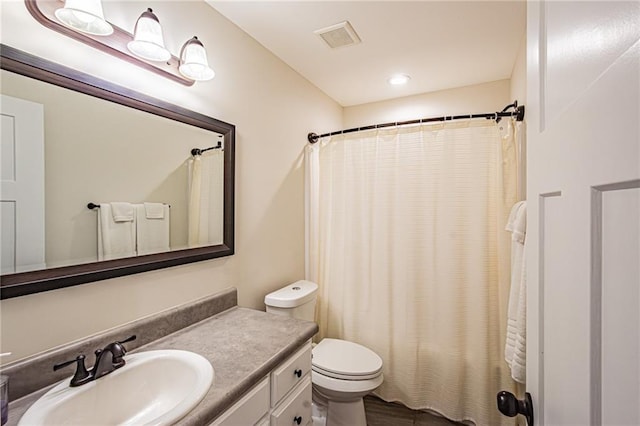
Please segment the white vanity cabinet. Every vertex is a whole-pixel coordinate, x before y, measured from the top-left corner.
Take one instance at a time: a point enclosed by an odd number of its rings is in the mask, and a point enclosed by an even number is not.
[[[306,426],[312,424],[311,417],[312,386],[311,381],[311,342],[309,341],[302,346],[299,350],[284,361],[211,424],[213,426],[249,426],[253,425],[266,426],[291,426],[299,425]]]

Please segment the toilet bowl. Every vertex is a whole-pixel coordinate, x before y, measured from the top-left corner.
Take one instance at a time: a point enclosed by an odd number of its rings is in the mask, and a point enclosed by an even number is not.
[[[344,340],[325,338],[313,349],[312,370],[312,379],[314,403],[327,407],[326,425],[366,425],[366,421],[363,398],[383,383],[382,367],[382,359],[370,349],[358,344]]]
[[[314,411],[326,413],[326,418],[317,423],[329,426],[366,426],[366,421],[363,398],[383,383],[382,359],[374,352],[368,348],[356,343],[338,339],[324,338],[312,349],[312,376],[313,402],[319,409]],[[301,280],[265,296],[265,303],[267,312],[313,321],[314,317],[317,289],[317,283]]]

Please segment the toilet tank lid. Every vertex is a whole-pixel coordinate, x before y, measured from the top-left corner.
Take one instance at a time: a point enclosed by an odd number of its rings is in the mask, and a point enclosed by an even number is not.
[[[310,301],[316,297],[318,286],[316,283],[305,280],[300,280],[266,295],[264,301],[267,306],[285,308],[294,308]]]

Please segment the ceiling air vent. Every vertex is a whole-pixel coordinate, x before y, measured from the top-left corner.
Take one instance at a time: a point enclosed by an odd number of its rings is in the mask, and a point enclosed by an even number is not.
[[[337,48],[360,43],[361,40],[351,25],[348,21],[344,21],[344,22],[314,31],[314,33],[320,36],[327,44],[330,48]]]

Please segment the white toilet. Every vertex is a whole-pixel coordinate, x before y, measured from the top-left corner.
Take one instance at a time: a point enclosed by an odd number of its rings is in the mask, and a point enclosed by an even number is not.
[[[376,353],[361,345],[344,340],[325,338],[312,349],[312,377],[314,412],[322,412],[326,410],[326,426],[366,426],[366,421],[363,397],[381,385],[383,381],[382,368],[382,360]],[[266,312],[290,316],[310,321],[314,320],[316,300],[318,285],[312,282],[301,280],[265,296]]]

